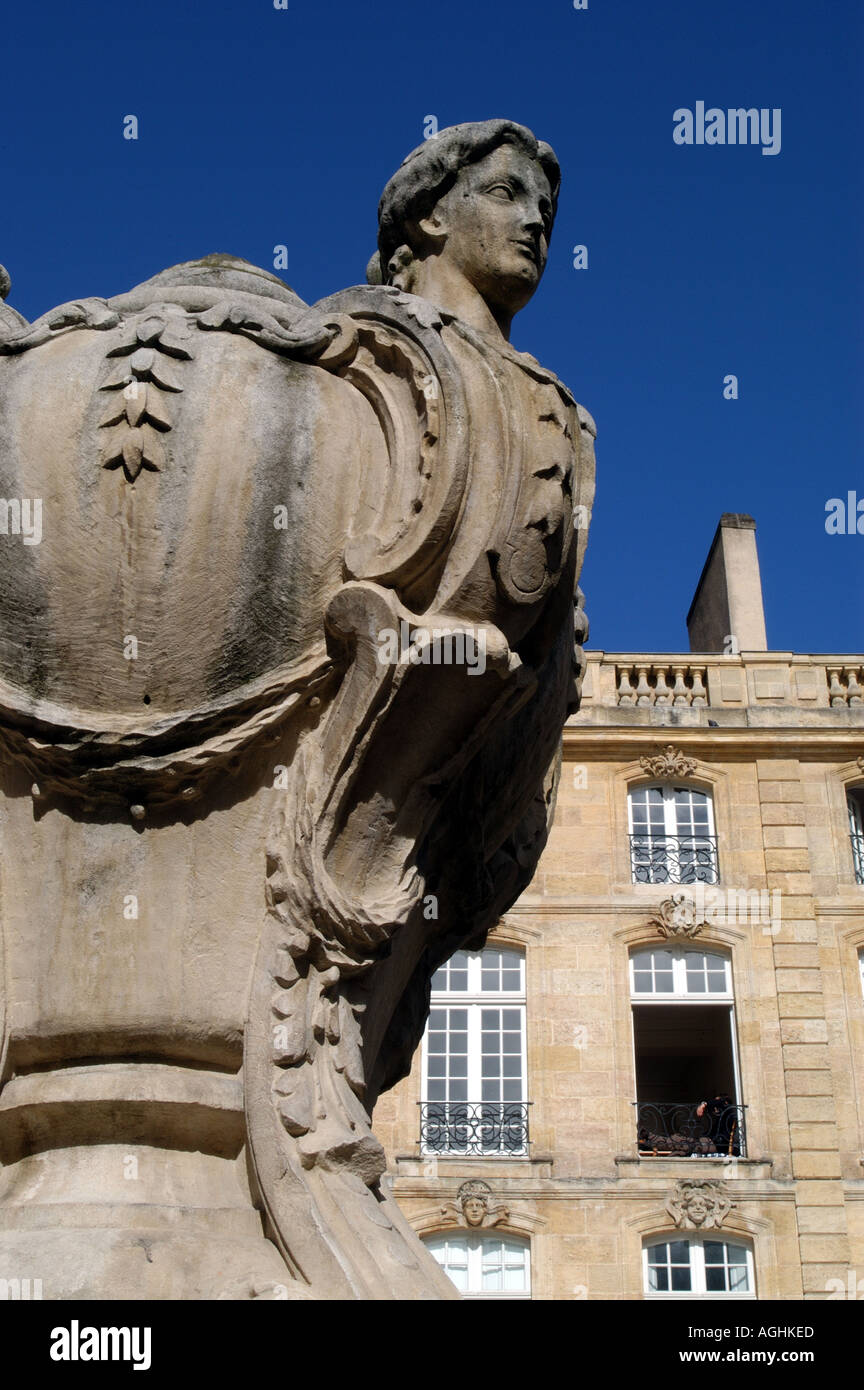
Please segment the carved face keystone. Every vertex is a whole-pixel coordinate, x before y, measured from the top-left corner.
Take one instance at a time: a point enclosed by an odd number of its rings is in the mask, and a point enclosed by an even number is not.
[[[475,1196],[468,1196],[463,1203],[463,1212],[467,1223],[471,1226],[477,1226],[481,1224],[486,1214],[486,1203],[482,1198]]]
[[[690,1198],[686,1206],[686,1211],[689,1218],[697,1226],[702,1224],[708,1213],[708,1207],[703,1197],[697,1194],[693,1194]]]

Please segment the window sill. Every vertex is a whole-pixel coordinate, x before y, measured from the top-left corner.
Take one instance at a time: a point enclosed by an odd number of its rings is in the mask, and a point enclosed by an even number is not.
[[[423,1156],[415,1154],[397,1154],[394,1161],[396,1174],[400,1177],[437,1178],[471,1176],[478,1167],[484,1170],[494,1169],[496,1177],[527,1176],[547,1178],[552,1176],[553,1156],[549,1154],[510,1156],[496,1154],[476,1155],[443,1154]]]
[[[647,1156],[617,1155],[614,1160],[620,1178],[655,1176],[671,1176],[680,1177],[685,1173],[690,1176],[722,1176],[726,1178],[771,1179],[774,1159],[767,1155],[759,1158],[739,1158],[724,1155],[672,1156]]]
[[[646,1291],[643,1295],[644,1300],[652,1302],[667,1301],[671,1302],[690,1301],[715,1301],[734,1302],[757,1301],[757,1296],[754,1292],[741,1293],[719,1292],[679,1292],[673,1293]]]

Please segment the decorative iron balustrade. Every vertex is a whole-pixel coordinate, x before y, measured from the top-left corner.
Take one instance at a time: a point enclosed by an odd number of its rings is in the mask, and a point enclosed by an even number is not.
[[[682,1157],[699,1156],[746,1157],[745,1105],[727,1104],[723,1101],[694,1102],[635,1102],[637,1125],[637,1145],[640,1156],[669,1156]],[[703,1114],[697,1112],[704,1103]]]
[[[630,834],[630,845],[633,882],[655,884],[690,884],[698,882],[713,884],[718,883],[717,837],[705,835],[672,836],[664,834]]]
[[[850,835],[853,857],[856,883],[860,885],[864,885],[864,835],[853,831]]]
[[[528,1102],[421,1102],[420,1107],[420,1138],[421,1152],[426,1154],[493,1155],[520,1156],[528,1153],[529,1145]]]

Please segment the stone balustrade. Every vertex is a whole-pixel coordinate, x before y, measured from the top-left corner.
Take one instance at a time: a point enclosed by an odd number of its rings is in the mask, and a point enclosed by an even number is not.
[[[778,708],[818,711],[844,710],[857,721],[864,712],[864,663],[858,655],[815,656],[786,652],[750,652],[734,655],[712,654],[645,654],[590,651],[586,653],[586,676],[582,702],[585,713],[593,707],[681,711],[716,710],[746,710]]]
[[[826,667],[831,707],[858,706],[864,705],[864,666],[855,663],[846,665],[832,665]]]
[[[706,707],[708,703],[705,665],[680,664],[659,665],[616,666],[616,685],[619,705],[653,706],[658,705]]]

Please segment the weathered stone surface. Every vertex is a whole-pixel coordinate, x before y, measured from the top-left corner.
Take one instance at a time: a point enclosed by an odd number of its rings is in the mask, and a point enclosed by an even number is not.
[[[576,586],[593,494],[593,421],[552,374],[508,345],[510,322],[539,284],[558,196],[558,162],[525,128],[498,121],[453,128],[411,155],[383,194],[377,280],[308,307],[275,276],[223,255],[172,268],[122,296],[65,304],[31,325],[0,305],[0,495],[39,504],[41,534],[0,536],[0,784],[2,794],[0,1186],[0,1252],[5,1267],[42,1277],[45,1297],[447,1298],[455,1295],[380,1183],[385,1158],[369,1124],[376,1095],[406,1072],[423,1026],[432,971],[463,941],[477,941],[530,881],[552,813],[561,726],[576,700],[584,626]]]

